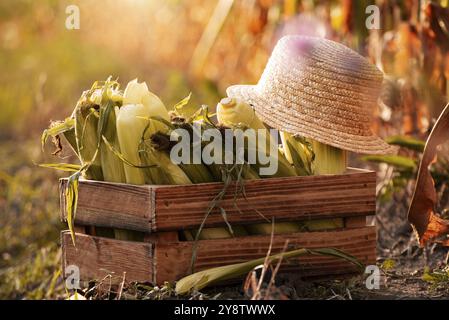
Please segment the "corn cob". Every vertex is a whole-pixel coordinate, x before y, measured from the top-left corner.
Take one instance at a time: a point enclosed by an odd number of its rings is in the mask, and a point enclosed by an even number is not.
[[[299,224],[292,222],[275,222],[273,230],[272,223],[265,223],[259,224],[247,225],[246,228],[249,234],[262,235],[267,235],[271,234],[274,229],[274,234],[282,234],[300,232],[301,228]]]
[[[201,163],[199,164],[192,163],[186,164],[182,163],[177,165],[187,176],[191,181],[193,183],[202,183],[211,182],[215,181],[211,173],[205,165]],[[169,155],[172,147],[169,134],[165,134],[160,132],[157,132],[150,137],[151,145],[154,149],[159,151],[165,154],[165,155]],[[191,152],[192,155],[192,149]]]
[[[99,142],[97,132],[98,118],[98,106],[89,101],[88,96],[89,92],[85,91],[83,94],[76,107],[73,115],[75,120],[75,133],[77,145],[77,153],[82,165],[90,164],[88,168],[84,173],[86,178],[101,181],[103,181],[103,175],[101,167],[101,157],[98,152]]]
[[[211,227],[209,228],[204,228],[201,230],[198,240],[202,240],[223,239],[232,237],[232,236],[230,232],[227,228],[217,227]],[[194,230],[194,234],[195,236],[198,231],[199,230]]]
[[[241,263],[212,268],[194,273],[179,280],[176,284],[175,290],[178,295],[186,294],[194,290],[198,291],[210,285],[216,284],[220,282],[241,277],[247,274],[257,266],[265,263],[267,260],[273,262],[282,259],[286,260],[287,259],[310,254],[331,256],[335,258],[343,259],[355,265],[361,270],[363,269],[363,265],[355,258],[339,250],[330,248],[323,248],[319,249],[299,249],[278,254]]]
[[[315,140],[309,139],[310,144],[311,143],[314,155],[313,170],[315,175],[332,174],[341,174],[346,171],[347,163],[347,152],[343,150],[321,143]],[[344,226],[344,222],[343,218],[337,218],[333,219],[324,219],[307,221],[303,223],[303,227],[308,231],[314,231],[329,230],[341,228]]]
[[[217,118],[220,123],[232,128],[240,127],[242,124],[247,128],[255,130],[266,130],[266,132],[263,139],[257,141],[257,148],[264,144],[269,147],[270,143],[270,135],[264,124],[262,122],[257,116],[251,106],[245,103],[229,98],[223,98],[217,106]],[[296,176],[296,172],[279,150],[277,148],[278,170],[272,177]],[[281,223],[275,223],[274,232],[278,234],[296,232],[300,231],[300,227],[297,223],[291,222],[283,222]],[[249,225],[245,226],[246,230],[251,234],[271,234],[272,230],[272,223],[261,223],[259,224]],[[254,167],[260,168],[259,164]]]
[[[231,234],[229,230],[224,228],[203,228],[199,237],[199,240],[207,240],[225,238],[230,238]],[[232,226],[234,236],[238,236],[239,237],[243,236],[247,236],[248,234],[247,230],[242,225]],[[187,241],[194,241],[197,230],[184,230],[183,233],[184,236]]]
[[[145,83],[139,83],[135,80],[128,84],[123,97],[123,105],[120,109],[116,108],[117,118],[117,132],[123,156],[130,162],[137,165],[144,165],[157,164],[159,167],[151,168],[138,168],[125,164],[125,174],[127,183],[138,184],[166,184],[170,183],[177,184],[187,184],[191,182],[185,174],[179,167],[172,163],[168,156],[151,148],[145,148],[142,142],[149,139],[154,134],[159,131],[168,131],[164,124],[154,119],[161,118],[166,121],[170,119],[167,111],[158,97],[151,93]]]
[[[311,139],[313,151],[315,155],[314,166],[314,171],[316,175],[331,174],[341,174],[346,171],[347,163],[347,151],[330,146]]]
[[[297,174],[301,176],[312,175],[313,173],[312,164],[314,160],[314,154],[311,149],[311,145],[305,139],[298,137],[292,135],[286,132],[280,132],[280,135],[282,143],[282,149],[286,159],[295,167]]]
[[[187,176],[178,166],[171,162],[170,158],[166,154],[145,145],[145,140],[149,141],[151,136],[158,131],[165,131],[167,130],[164,124],[154,119],[156,116],[167,121],[170,119],[168,113],[160,99],[149,91],[146,83],[139,83],[135,80],[128,84],[123,96],[123,106],[115,109],[117,120],[116,126],[118,139],[122,156],[131,163],[124,164],[126,183],[135,184],[190,184],[191,182]],[[117,232],[116,237],[128,239],[134,235],[129,232]],[[157,167],[142,168],[142,167],[157,164]]]
[[[138,117],[145,117],[149,116],[148,110],[141,104],[135,105],[129,104],[121,107],[120,110],[117,106],[115,110],[117,118],[116,125],[117,134],[121,152],[126,159],[132,164],[138,165],[140,164],[140,160],[138,152],[139,143],[147,124],[146,120]],[[140,168],[133,167],[125,163],[124,168],[126,183],[139,185],[145,183],[145,178],[143,172]]]
[[[302,231],[319,231],[326,230],[339,229],[344,227],[344,222],[342,218],[334,218],[332,219],[325,219],[315,220],[305,221],[300,223],[300,227]]]
[[[107,84],[102,91],[100,103],[101,107],[100,114],[105,111],[106,122],[103,135],[106,139],[114,148],[120,152],[120,147],[117,133],[116,120],[116,115],[114,107],[118,103],[112,100],[112,88]],[[100,148],[101,165],[103,176],[105,181],[121,183],[126,182],[126,178],[125,174],[124,165],[121,160],[117,157],[105,143],[101,143]]]
[[[262,136],[263,138],[257,141],[257,148],[260,148],[261,145],[265,144],[265,149],[268,156],[270,145],[270,135],[267,129],[260,119],[259,119],[250,105],[230,98],[223,98],[217,106],[217,117],[219,122],[227,127],[234,128],[244,127],[258,131],[259,130],[266,130]],[[278,151],[276,155],[269,154],[271,161],[278,161],[278,171],[273,175],[264,177],[281,177],[296,176],[295,170],[287,160],[282,153]],[[259,164],[251,164],[257,171],[262,166]],[[248,150],[249,152],[254,150]]]

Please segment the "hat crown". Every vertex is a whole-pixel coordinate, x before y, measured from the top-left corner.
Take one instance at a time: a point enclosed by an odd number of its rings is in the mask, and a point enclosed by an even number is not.
[[[307,112],[310,108],[314,111],[321,111],[339,117],[350,117],[350,113],[358,116],[355,125],[359,129],[369,127],[373,107],[376,105],[378,95],[380,91],[383,75],[377,68],[356,52],[336,42],[325,39],[302,36],[285,36],[278,41],[258,83],[258,87],[261,93],[268,95],[278,95],[284,93],[290,96],[293,103],[285,106],[297,108],[299,112]],[[344,103],[341,102],[340,96],[344,96]],[[322,102],[317,103],[318,99]]]

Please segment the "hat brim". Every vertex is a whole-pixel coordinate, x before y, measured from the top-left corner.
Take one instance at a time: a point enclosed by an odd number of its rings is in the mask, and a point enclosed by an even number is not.
[[[258,117],[264,122],[273,128],[293,134],[297,134],[337,148],[363,154],[396,154],[398,150],[397,146],[392,146],[388,144],[379,137],[370,131],[360,135],[351,134],[346,132],[342,128],[338,128],[327,122],[317,118],[306,115],[297,114],[289,116],[290,109],[288,106],[289,101],[284,101],[279,96],[277,101],[269,101],[260,94],[256,85],[235,85],[230,87],[226,91],[228,96],[234,98],[240,99],[252,105]]]

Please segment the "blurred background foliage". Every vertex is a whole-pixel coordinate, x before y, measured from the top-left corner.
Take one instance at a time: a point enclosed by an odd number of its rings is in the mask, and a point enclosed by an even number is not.
[[[80,94],[96,80],[102,80],[112,75],[124,83],[134,78],[147,81],[151,90],[160,96],[167,106],[171,106],[192,91],[193,105],[206,104],[214,106],[231,84],[256,82],[277,39],[286,34],[303,34],[334,39],[359,51],[386,73],[386,81],[372,128],[382,136],[407,135],[423,140],[449,97],[449,16],[448,1],[408,0],[351,0],[331,1],[309,0],[106,0],[102,1],[86,0],[1,0],[0,5],[0,264],[0,298],[59,298],[65,295],[59,268],[58,236],[63,227],[58,218],[58,173],[34,166],[41,162],[56,162],[40,150],[40,132],[53,120],[65,118],[71,111]],[[405,206],[411,190],[410,183],[417,168],[375,159],[379,163],[380,182],[378,191],[387,202],[400,195],[399,202]],[[65,29],[66,7],[72,4],[78,5],[81,13],[81,30]],[[365,25],[366,7],[375,3],[380,9],[381,30],[368,30]],[[444,190],[448,162],[443,156],[435,175]],[[404,148],[401,155],[417,163],[420,152]],[[360,166],[368,165],[354,157],[353,163]],[[66,159],[69,154],[59,155]]]

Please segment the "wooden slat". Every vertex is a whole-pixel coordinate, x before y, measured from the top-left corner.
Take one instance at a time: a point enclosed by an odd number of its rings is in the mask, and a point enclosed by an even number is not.
[[[151,243],[130,242],[91,236],[79,233],[76,233],[76,247],[74,247],[68,230],[61,233],[63,271],[69,265],[74,265],[79,266],[81,281],[100,280],[109,274],[121,277],[125,271],[127,281],[138,281],[143,282],[152,280],[153,272],[152,254],[154,249]]]
[[[245,185],[246,198],[238,201],[238,207],[244,214],[240,213],[235,207],[232,193],[228,195],[220,205],[226,210],[228,219],[231,223],[253,223],[261,220],[260,213],[269,218],[275,217],[276,221],[286,221],[347,216],[363,216],[375,214],[375,173],[355,173],[335,176],[317,176],[270,179],[248,181]],[[166,230],[184,228],[189,228],[199,225],[203,219],[207,208],[216,194],[220,191],[221,187],[214,184],[186,186],[173,186],[155,189],[156,197],[155,207],[156,220],[152,230]],[[210,227],[223,223],[223,217],[217,212],[209,216],[207,223]]]
[[[237,204],[241,212],[235,208],[233,186],[220,205],[226,210],[228,222],[237,224],[254,223],[262,220],[260,213],[270,219],[274,217],[277,221],[290,221],[294,220],[374,215],[375,211],[375,191],[376,173],[368,171],[352,169],[348,173],[341,175],[332,175],[279,178],[245,181],[246,199],[238,199]],[[182,186],[140,186],[81,180],[79,190],[79,197],[76,222],[80,224],[119,228],[147,232],[178,230],[197,227],[201,223],[212,200],[223,187],[222,183],[211,183]],[[206,226],[214,226],[223,224],[223,218],[219,213],[212,213],[207,220]],[[64,195],[66,182],[63,178],[61,182],[61,215],[65,217]]]
[[[289,240],[289,249],[306,247],[311,248],[331,247],[341,249],[357,258],[364,264],[374,264],[376,260],[376,232],[374,227],[365,227],[363,228],[339,231],[303,233],[276,236],[273,245],[273,253],[281,252],[284,246],[285,241]],[[270,236],[249,236],[230,239],[199,241],[196,261],[197,271],[225,264],[242,262],[266,256],[270,241]],[[167,279],[175,280],[187,274],[192,252],[192,242],[181,242],[176,245],[170,244],[157,244],[155,251],[155,276],[157,282],[162,282]],[[339,259],[316,256],[311,256],[298,259],[299,263],[295,270],[304,270],[304,276],[313,275],[322,275],[339,274],[345,270],[349,273],[355,270],[352,265]],[[327,263],[321,262],[327,258]]]
[[[76,215],[76,223],[86,225],[127,229],[145,232],[151,232],[151,219],[152,197],[153,194],[151,186],[138,186],[126,184],[120,184],[86,180],[80,180],[78,204]],[[64,194],[67,182],[67,179],[60,179],[60,186],[61,215],[64,221],[66,217],[65,202]]]
[[[227,263],[236,263],[241,262],[241,256],[244,256],[248,259],[257,259],[262,254],[264,254],[263,250],[256,250],[240,250],[235,253],[229,253],[218,255],[209,254],[211,255],[203,258],[197,263],[197,267],[205,266],[206,267],[214,266],[218,265],[224,261]],[[358,242],[356,246],[346,245],[340,248],[346,250],[351,250],[352,254],[357,255],[366,255],[367,250],[373,249],[372,248],[373,241],[371,240],[364,243]],[[333,261],[335,258],[324,256],[313,256],[309,257],[301,257],[299,260],[303,262],[314,261]]]

